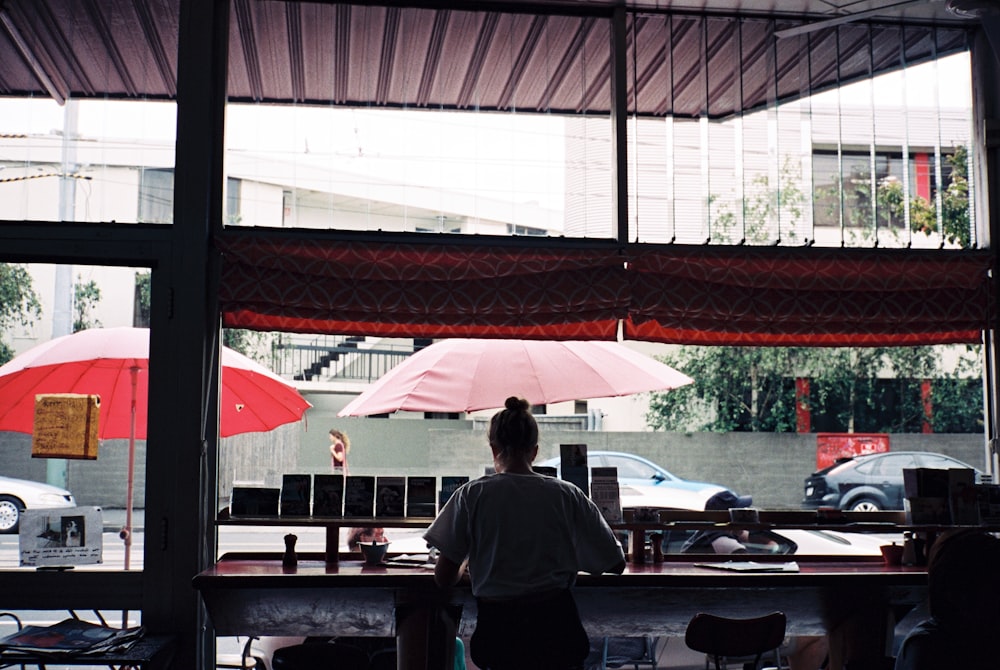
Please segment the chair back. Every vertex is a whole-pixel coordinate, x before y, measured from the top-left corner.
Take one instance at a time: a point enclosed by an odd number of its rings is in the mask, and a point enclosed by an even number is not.
[[[720,659],[727,657],[755,656],[754,667],[758,667],[761,656],[766,652],[777,648],[783,643],[786,627],[786,615],[782,612],[774,612],[760,617],[744,619],[722,617],[706,613],[698,613],[690,621],[686,630],[685,643],[690,649],[714,656],[716,668],[721,667]]]
[[[272,670],[368,670],[369,664],[369,656],[363,649],[349,644],[337,643],[314,642],[289,646],[275,650],[272,659]]]

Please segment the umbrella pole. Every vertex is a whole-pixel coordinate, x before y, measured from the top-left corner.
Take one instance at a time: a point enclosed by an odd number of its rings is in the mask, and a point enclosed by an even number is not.
[[[137,377],[139,368],[133,365],[130,369],[131,385],[130,428],[128,456],[126,504],[126,515],[125,526],[119,533],[124,542],[124,570],[128,571],[130,567],[131,545],[134,479],[135,443],[136,411]],[[122,628],[128,628],[128,610],[122,610]]]
[[[131,378],[131,405],[130,428],[128,455],[126,506],[126,517],[125,526],[120,533],[125,544],[124,551],[124,570],[130,570],[130,562],[132,539],[132,524],[134,480],[135,445],[137,381],[138,367],[134,366],[130,368]]]

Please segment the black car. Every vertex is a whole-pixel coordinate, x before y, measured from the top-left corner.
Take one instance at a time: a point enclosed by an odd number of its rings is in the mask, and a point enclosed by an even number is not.
[[[858,456],[839,460],[833,465],[818,471],[806,478],[804,486],[805,496],[801,504],[805,508],[834,507],[842,510],[859,511],[902,510],[904,498],[903,468],[975,468],[956,459],[941,454],[925,452],[887,452]],[[975,476],[978,482],[979,474],[978,469]]]

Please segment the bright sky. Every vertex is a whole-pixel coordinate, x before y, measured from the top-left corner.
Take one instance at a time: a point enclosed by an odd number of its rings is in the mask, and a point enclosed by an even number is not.
[[[838,93],[843,105],[874,106],[946,107],[950,108],[971,107],[971,67],[968,53],[961,53],[896,72],[886,74],[873,79],[842,87],[837,91],[831,91],[813,96],[812,100],[814,105],[826,104],[835,105]]]
[[[518,193],[522,201],[543,201],[550,197],[559,199],[542,205],[561,208],[564,173],[564,119],[556,115],[436,112],[420,110],[352,109],[243,105],[230,107],[227,113],[227,139],[230,149],[272,154],[279,158],[367,175],[395,183],[421,185],[473,193]]]

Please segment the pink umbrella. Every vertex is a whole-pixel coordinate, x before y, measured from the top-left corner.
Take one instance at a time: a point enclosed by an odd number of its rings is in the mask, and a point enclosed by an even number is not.
[[[617,343],[600,341],[574,341],[450,339],[440,341],[421,350],[383,376],[339,412],[338,416],[359,416],[388,413],[399,410],[437,412],[465,412],[503,407],[505,399],[512,395],[522,396],[534,405],[580,399],[610,397],[673,389],[693,382],[691,378],[660,362]]]
[[[123,327],[85,330],[48,341],[29,350],[0,367],[0,430],[33,433],[35,396],[39,394],[62,393],[97,394],[100,398],[99,439],[129,439],[128,483],[126,525],[122,535],[126,539],[125,568],[129,568],[135,439],[146,439],[147,418],[149,329]],[[310,404],[292,386],[266,368],[230,349],[223,347],[220,404],[220,433],[223,437],[250,432],[264,432],[300,419]]]

